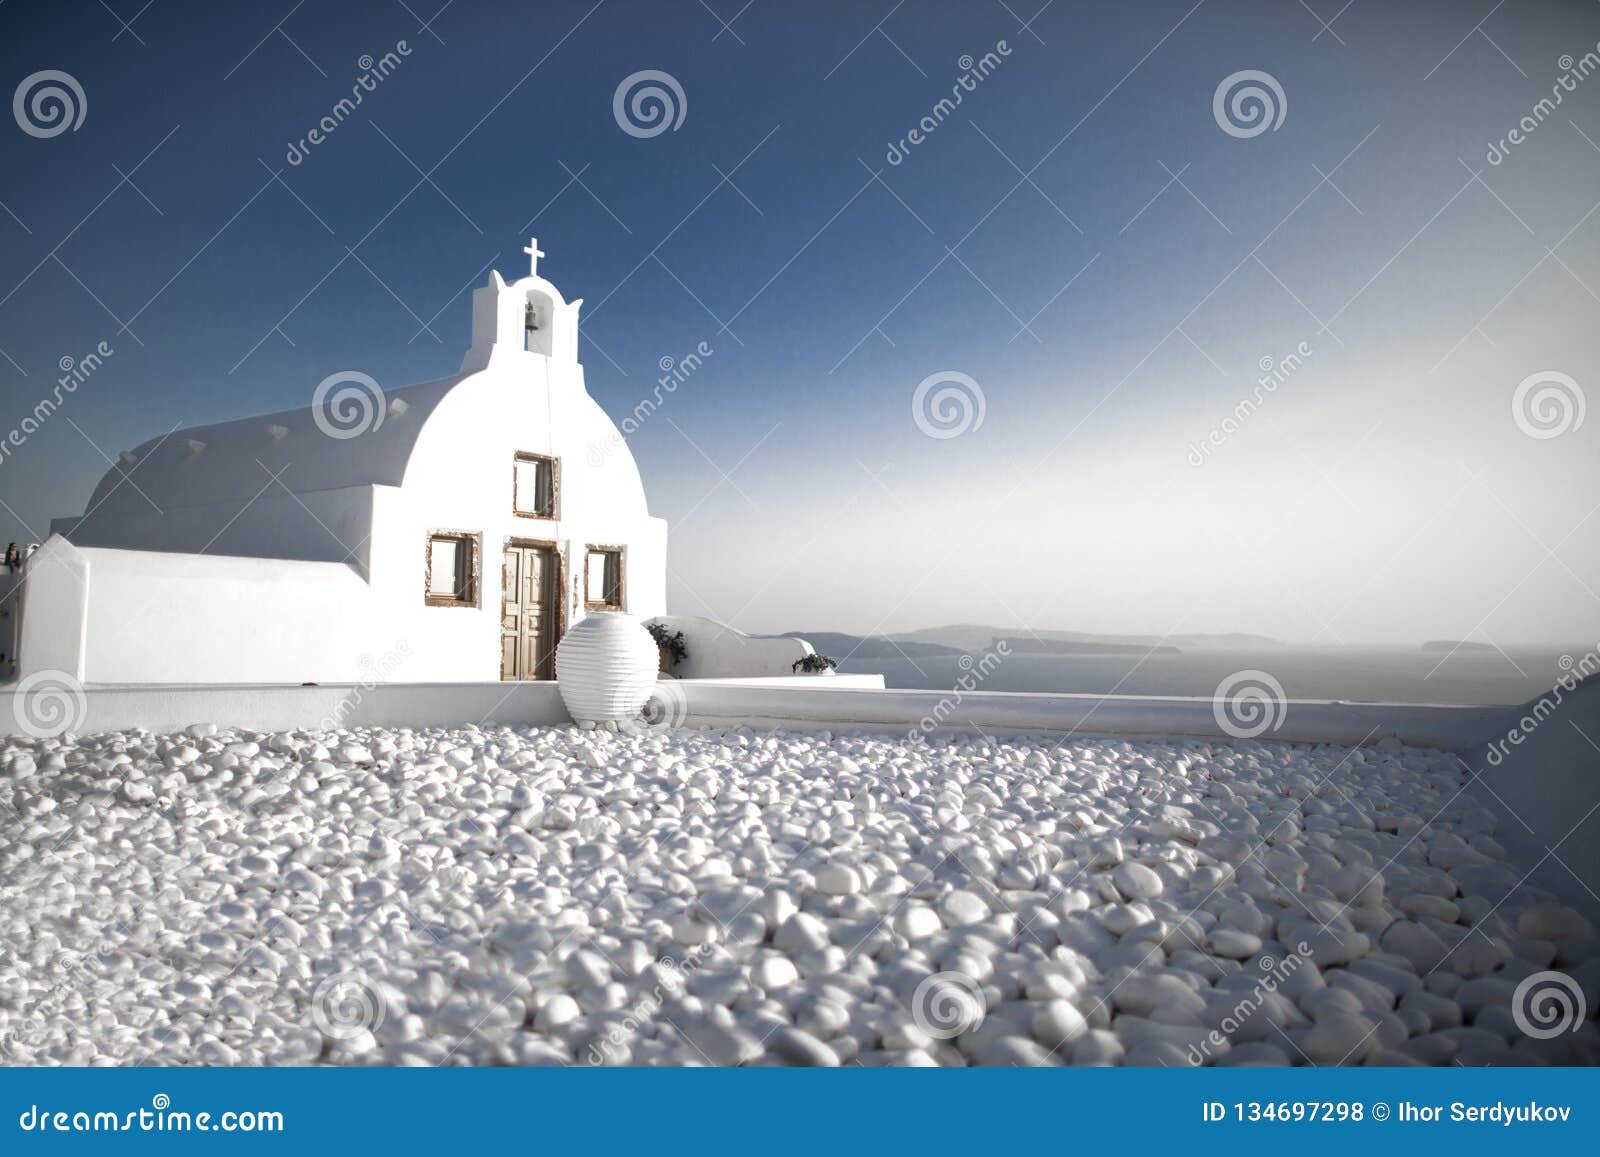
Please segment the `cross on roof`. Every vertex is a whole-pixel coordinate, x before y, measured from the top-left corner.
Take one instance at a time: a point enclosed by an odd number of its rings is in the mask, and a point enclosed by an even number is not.
[[[537,262],[539,258],[545,256],[545,253],[539,249],[537,242],[537,237],[531,237],[529,246],[524,248],[523,252],[530,256],[530,276],[537,276]]]

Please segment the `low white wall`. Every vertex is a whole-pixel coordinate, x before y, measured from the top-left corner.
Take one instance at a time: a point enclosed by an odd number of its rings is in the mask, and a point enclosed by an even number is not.
[[[568,725],[571,721],[554,682],[498,682],[490,683],[390,684],[330,684],[306,687],[271,685],[90,687],[81,693],[81,714],[72,730],[80,734],[141,728],[156,732],[175,732],[197,722],[266,731],[373,726],[406,727],[454,727],[469,724],[523,726]],[[24,734],[23,720],[42,717],[15,691],[0,690],[0,734]]]
[[[1507,711],[1490,737],[1465,754],[1465,762],[1477,775],[1471,786],[1481,802],[1501,818],[1495,836],[1516,859],[1530,868],[1529,881],[1556,893],[1600,923],[1600,777],[1600,682],[1598,676],[1575,686],[1561,685],[1526,705]]]
[[[17,672],[19,679],[37,671],[60,671],[80,681],[86,680],[86,642],[91,574],[89,555],[60,537],[52,535],[26,564],[21,591],[15,597],[15,614],[19,615]]]
[[[364,676],[359,658],[370,650],[375,633],[367,584],[350,566],[342,564],[74,547],[55,536],[45,545],[86,568],[86,583],[75,589],[57,568],[30,564],[23,619],[22,675],[39,670],[67,670],[85,683],[284,683],[358,681]],[[67,649],[77,638],[82,661],[69,667]]]
[[[80,710],[70,730],[80,734],[140,728],[160,733],[178,731],[196,723],[267,730],[373,726],[412,727],[484,724],[525,726],[568,725],[572,721],[554,681],[498,682],[385,683],[357,681],[301,686],[271,685],[144,685],[90,686],[75,693]],[[50,697],[61,698],[61,684],[54,684],[28,695],[0,686],[0,735],[27,734],[24,720],[51,718],[44,707],[29,704]],[[808,685],[812,676],[727,681],[717,685],[780,688]],[[829,680],[842,686],[864,690],[883,687],[881,675],[845,675]],[[684,681],[664,681],[662,685],[676,689],[692,685]]]
[[[831,673],[826,675],[797,675],[736,677],[724,679],[700,679],[692,681],[694,686],[724,686],[742,688],[783,688],[804,691],[822,687],[831,690],[883,690],[885,685],[884,675],[878,674],[859,673],[849,674]]]
[[[713,679],[792,675],[794,662],[814,652],[812,646],[802,639],[753,637],[717,621],[701,617],[665,615],[650,619],[673,632],[683,632],[687,656],[672,672],[679,679]]]
[[[684,705],[686,725],[697,727],[774,727],[790,729],[981,730],[988,732],[1053,732],[1232,739],[1217,723],[1210,699],[974,692],[959,698],[953,693],[883,689],[881,675],[835,675],[662,681]],[[478,722],[563,723],[569,720],[554,682],[378,683],[355,681],[308,686],[246,685],[219,686],[163,685],[92,686],[82,691],[86,711],[78,732],[141,727],[159,732],[203,721],[261,728],[314,727],[332,718],[351,725],[438,726]],[[1266,740],[1359,745],[1393,737],[1408,744],[1472,753],[1508,725],[1507,709],[1291,700],[1279,727],[1260,736]],[[14,732],[22,697],[13,690],[0,692],[0,731]],[[1551,791],[1551,823],[1560,819],[1562,795]],[[1529,764],[1521,763],[1495,774],[1529,777]],[[1502,781],[1508,791],[1526,792]]]
[[[904,731],[922,728],[950,730],[1077,732],[1138,736],[1187,736],[1227,740],[1234,738],[1219,726],[1212,699],[987,692],[958,693],[926,690],[868,690],[800,683],[768,688],[743,681],[688,681],[684,685],[690,725],[800,727],[878,726]],[[1266,740],[1361,745],[1392,737],[1413,745],[1465,751],[1500,727],[1506,708],[1347,703],[1335,701],[1291,701],[1285,705],[1281,725],[1259,737]]]

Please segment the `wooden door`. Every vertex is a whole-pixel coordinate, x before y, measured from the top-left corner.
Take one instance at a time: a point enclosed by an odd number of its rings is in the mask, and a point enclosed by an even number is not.
[[[502,644],[502,680],[544,680],[554,678],[554,653],[558,637],[559,587],[557,582],[558,560],[552,547],[507,544],[505,552],[503,571]]]

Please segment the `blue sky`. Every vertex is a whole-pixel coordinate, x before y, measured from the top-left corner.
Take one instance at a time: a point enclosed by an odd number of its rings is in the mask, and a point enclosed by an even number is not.
[[[108,342],[115,354],[0,465],[0,536],[22,538],[82,506],[111,455],[171,428],[304,404],[329,372],[356,368],[393,387],[453,373],[468,340],[468,295],[490,265],[516,274],[528,233],[541,237],[543,272],[584,305],[582,350],[591,392],[616,416],[652,391],[660,362],[706,343],[716,352],[631,439],[655,512],[671,523],[669,597],[675,611],[719,616],[747,629],[896,630],[949,622],[1144,633],[1244,630],[1325,643],[1414,642],[1439,637],[1590,646],[1600,635],[1600,415],[1542,439],[1518,426],[1512,399],[1530,375],[1565,373],[1585,406],[1596,393],[1600,265],[1600,75],[1581,81],[1496,165],[1485,156],[1600,39],[1596,3],[1250,3],[828,2],[591,0],[530,6],[477,0],[248,5],[14,0],[0,8],[0,58],[7,87],[49,68],[75,77],[87,102],[79,128],[41,140],[6,122],[0,142],[0,427],[14,428],[52,386],[59,362]],[[647,68],[671,74],[685,94],[681,126],[646,139],[625,133],[612,113],[618,83]],[[1212,109],[1219,83],[1243,69],[1270,73],[1285,95],[1279,127],[1248,137],[1225,132]],[[947,439],[924,435],[911,409],[917,384],[938,373],[964,373],[983,395],[983,423]],[[377,57],[404,40],[410,54],[336,130],[295,165],[285,157]],[[991,50],[1001,61],[898,164],[885,156]],[[1194,451],[1300,342],[1312,352],[1209,452]]]

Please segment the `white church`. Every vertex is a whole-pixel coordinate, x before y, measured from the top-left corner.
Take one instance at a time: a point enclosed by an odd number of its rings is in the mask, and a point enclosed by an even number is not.
[[[472,297],[472,343],[454,377],[389,391],[359,373],[325,380],[308,408],[173,431],[126,452],[98,483],[82,515],[53,521],[51,537],[27,564],[11,647],[20,679],[38,671],[64,672],[84,684],[452,682],[552,679],[554,650],[563,633],[586,615],[623,610],[643,621],[665,614],[666,523],[649,513],[638,468],[617,428],[588,393],[578,355],[579,308],[538,272],[538,239],[533,240],[529,275],[508,285],[496,271]],[[778,674],[811,647],[798,640],[755,640],[707,622],[692,674]]]

